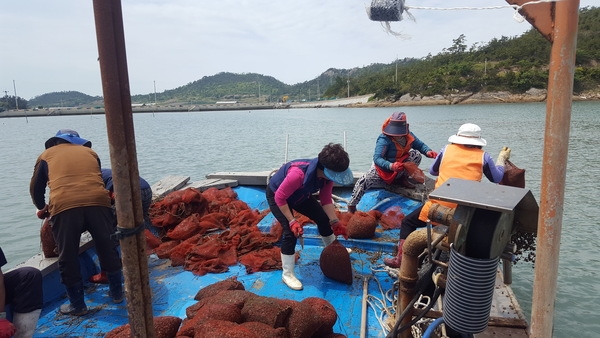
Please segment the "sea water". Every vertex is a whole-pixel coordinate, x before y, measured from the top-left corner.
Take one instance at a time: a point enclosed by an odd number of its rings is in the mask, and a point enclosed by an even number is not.
[[[504,145],[512,149],[511,162],[526,170],[526,183],[539,203],[546,107],[543,103],[522,104],[464,105],[412,107],[291,109],[174,113],[142,113],[134,115],[137,158],[140,175],[152,184],[169,175],[188,175],[193,180],[202,180],[208,173],[220,171],[259,171],[275,169],[288,160],[299,158],[313,158],[329,142],[342,143],[349,153],[351,170],[363,172],[370,168],[376,138],[380,134],[383,121],[395,111],[406,111],[411,132],[438,152],[461,124],[469,122],[479,124],[488,143],[484,149],[495,158]],[[600,253],[598,249],[600,191],[598,181],[600,174],[600,102],[574,102],[572,112],[568,161],[561,239],[559,271],[554,324],[554,337],[595,337],[600,330],[597,311],[600,300],[596,286],[600,276]],[[36,158],[44,149],[44,142],[62,128],[74,129],[91,142],[105,167],[110,166],[110,156],[104,115],[0,118],[0,187],[3,197],[0,206],[0,243],[9,262],[4,271],[40,252],[40,221],[37,217],[29,193],[29,184]],[[532,263],[520,262],[513,268],[513,288],[529,321],[534,272]],[[426,170],[433,160],[424,157],[420,167]]]

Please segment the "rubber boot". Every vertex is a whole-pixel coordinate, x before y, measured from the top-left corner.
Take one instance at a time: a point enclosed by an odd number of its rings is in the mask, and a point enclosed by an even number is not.
[[[16,330],[13,338],[29,338],[33,337],[41,311],[40,309],[25,313],[21,313],[13,312],[13,324]]]
[[[61,314],[76,316],[82,316],[88,313],[88,310],[84,298],[84,292],[83,285],[81,282],[74,285],[75,286],[66,287],[67,293],[70,303],[61,305],[59,310]]]
[[[326,247],[335,241],[337,237],[335,234],[332,234],[328,236],[322,236],[322,240],[324,244],[325,248]],[[346,248],[347,252],[350,254],[352,253],[352,249],[348,248]]]
[[[402,256],[402,251],[403,253],[402,247],[405,240],[401,239],[399,242],[398,247],[398,252],[396,257],[392,258],[386,258],[383,260],[385,265],[392,268],[399,268],[401,264]]]
[[[301,282],[297,279],[294,272],[295,260],[295,255],[286,255],[282,253],[281,256],[283,272],[282,275],[282,280],[287,286],[293,290],[302,290],[303,286]]]
[[[112,299],[114,303],[120,303],[124,300],[123,294],[122,273],[120,269],[118,271],[107,273],[108,282],[109,286],[109,295]]]

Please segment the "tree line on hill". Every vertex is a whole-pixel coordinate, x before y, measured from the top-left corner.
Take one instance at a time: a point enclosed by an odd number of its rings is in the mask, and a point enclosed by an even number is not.
[[[132,96],[132,104],[213,104],[218,101],[264,104],[285,101],[308,101],[371,94],[375,94],[374,98],[394,101],[406,94],[418,96],[446,95],[455,93],[507,91],[513,93],[523,93],[532,88],[546,89],[548,80],[548,64],[551,45],[536,29],[532,28],[520,36],[495,38],[484,44],[465,45],[466,37],[463,33],[453,40],[450,46],[437,55],[428,55],[422,58],[406,58],[386,64],[372,64],[363,68],[343,69],[330,68],[315,79],[292,85],[286,84],[270,76],[253,73],[236,74],[225,72],[205,77],[177,88],[158,93],[152,93]],[[583,93],[587,91],[600,91],[600,8],[595,7],[580,8],[574,81],[574,94]],[[90,96],[76,91],[66,91],[40,95],[28,101],[6,95],[0,99],[0,110],[20,108],[73,107],[91,107],[103,105],[101,97]]]

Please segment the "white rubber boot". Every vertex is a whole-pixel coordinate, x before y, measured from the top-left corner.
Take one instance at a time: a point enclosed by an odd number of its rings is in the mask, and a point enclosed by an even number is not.
[[[295,262],[295,255],[286,255],[282,253],[281,256],[283,272],[282,275],[282,280],[287,286],[293,290],[302,290],[303,286],[301,282],[297,279],[294,272]]]
[[[322,240],[324,244],[325,248],[326,247],[336,240],[337,236],[334,234],[332,234],[328,236],[322,236]],[[346,248],[347,252],[350,254],[352,253],[352,249],[348,248]]]
[[[16,330],[15,333],[14,338],[31,338],[33,335],[37,326],[38,320],[40,316],[41,309],[37,309],[28,313],[13,313],[13,324]]]

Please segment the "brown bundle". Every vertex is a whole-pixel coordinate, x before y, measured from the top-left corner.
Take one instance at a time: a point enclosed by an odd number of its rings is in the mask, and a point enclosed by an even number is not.
[[[43,253],[45,258],[57,257],[59,255],[56,251],[56,244],[55,240],[53,236],[52,229],[50,225],[50,218],[46,218],[43,223],[41,230],[41,244]]]
[[[353,215],[348,222],[347,227],[347,233],[350,238],[361,239],[365,239],[374,237],[377,224],[377,219],[370,214],[360,211],[356,211]]]
[[[525,186],[525,170],[518,167],[508,160],[505,160],[505,170],[503,178],[499,184],[504,185],[515,187],[524,188]]]

